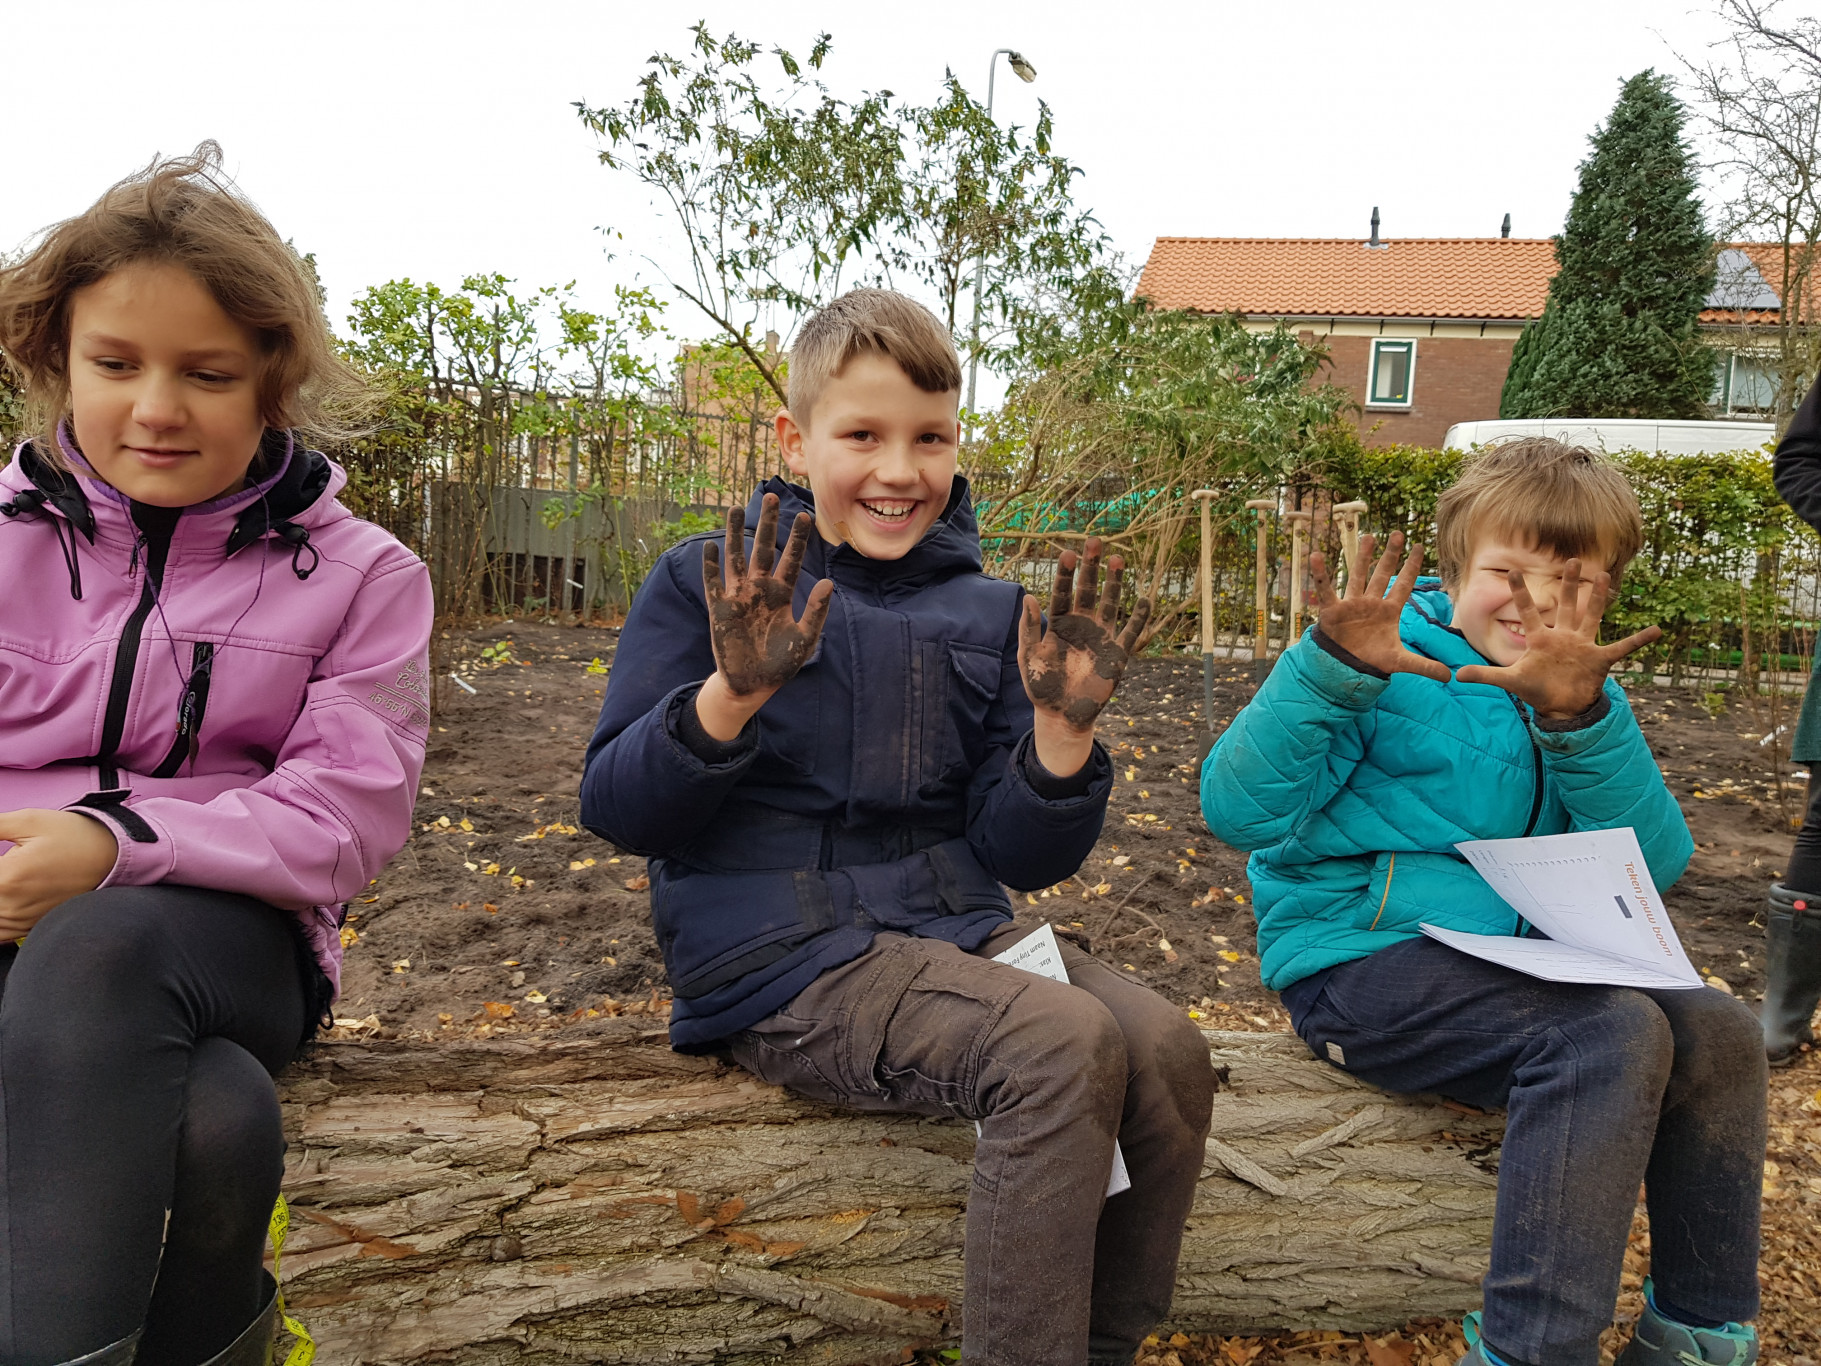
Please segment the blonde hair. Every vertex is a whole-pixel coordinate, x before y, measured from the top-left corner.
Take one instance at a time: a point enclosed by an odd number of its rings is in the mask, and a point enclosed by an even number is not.
[[[960,391],[960,361],[949,333],[926,307],[892,290],[865,288],[849,291],[817,311],[803,325],[791,350],[788,377],[788,406],[799,425],[807,429],[812,411],[828,385],[856,355],[869,352],[892,359],[919,389],[932,393]]]
[[[1642,520],[1636,497],[1621,467],[1604,455],[1550,438],[1530,436],[1497,444],[1468,457],[1459,478],[1438,500],[1436,553],[1445,587],[1456,587],[1477,545],[1489,539],[1532,546],[1565,559],[1576,557],[1607,569],[1615,584],[1642,544]]]
[[[192,275],[227,314],[255,335],[261,356],[256,396],[267,427],[295,429],[318,440],[337,441],[361,434],[374,397],[366,381],[337,353],[310,268],[221,170],[221,148],[206,140],[188,157],[155,158],[147,167],[113,185],[83,213],[51,226],[21,258],[0,269],[0,355],[22,383],[28,420],[41,431],[49,458],[58,460],[54,430],[68,415],[70,392],[70,315],[74,293],[123,268],[140,263],[176,266]]]

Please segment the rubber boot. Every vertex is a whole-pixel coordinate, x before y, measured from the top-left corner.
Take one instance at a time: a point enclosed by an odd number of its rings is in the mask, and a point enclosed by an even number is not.
[[[143,1330],[137,1330],[126,1338],[66,1363],[65,1366],[132,1366]]]
[[[1769,893],[1765,995],[1760,1012],[1767,1056],[1772,1065],[1787,1065],[1803,1044],[1814,1044],[1810,1021],[1821,996],[1821,893],[1811,895],[1793,891],[1780,884],[1772,884]]]
[[[269,1272],[262,1272],[266,1287],[264,1307],[234,1342],[206,1362],[201,1366],[272,1366],[279,1311],[276,1282]]]

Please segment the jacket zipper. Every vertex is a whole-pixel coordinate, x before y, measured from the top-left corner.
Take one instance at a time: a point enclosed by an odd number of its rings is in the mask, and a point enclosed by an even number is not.
[[[1530,744],[1533,774],[1533,798],[1531,810],[1524,832],[1524,838],[1532,835],[1539,819],[1544,795],[1544,776],[1539,745],[1521,704],[1514,695],[1509,694],[1524,726]],[[1524,917],[1518,916],[1517,937],[1528,937],[1530,926]]]
[[[192,658],[192,668],[179,701],[177,727],[172,746],[165,758],[149,776],[160,779],[175,777],[186,760],[193,760],[198,746],[200,730],[206,711],[210,690],[214,645],[207,641],[194,643]]]
[[[145,575],[139,600],[123,626],[110,681],[99,749],[93,760],[99,768],[100,790],[109,791],[119,789],[119,770],[114,760],[122,739],[144,625],[156,603],[180,509],[148,508],[135,502],[132,512],[145,546]]]

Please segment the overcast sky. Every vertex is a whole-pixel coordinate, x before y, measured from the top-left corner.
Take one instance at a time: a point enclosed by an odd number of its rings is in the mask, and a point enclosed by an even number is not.
[[[1714,31],[1709,9],[1679,0],[1586,0],[1237,3],[1232,0],[1045,0],[919,0],[911,4],[778,0],[759,5],[700,0],[696,4],[330,0],[305,6],[158,0],[45,5],[6,0],[7,126],[0,251],[85,205],[109,182],[148,160],[212,136],[224,145],[230,170],[284,232],[318,259],[338,328],[351,298],[367,285],[402,276],[452,285],[466,272],[499,271],[533,285],[575,279],[584,298],[636,276],[658,283],[647,257],[666,258],[665,225],[630,180],[604,170],[570,103],[623,101],[654,50],[683,50],[690,21],[802,52],[821,29],[835,37],[825,78],[837,95],[886,88],[911,101],[933,100],[947,65],[983,95],[992,49],[1019,48],[1039,71],[1031,86],[1000,70],[995,113],[1028,126],[1040,97],[1055,111],[1058,148],[1085,171],[1079,190],[1124,252],[1141,260],[1156,235],[1364,236],[1375,203],[1387,236],[1494,236],[1509,211],[1515,236],[1546,236],[1559,229],[1589,133],[1609,110],[1621,81],[1647,66],[1675,70],[1674,52],[1698,53]],[[603,224],[626,234],[609,261]],[[678,307],[672,325],[685,335],[701,329]]]

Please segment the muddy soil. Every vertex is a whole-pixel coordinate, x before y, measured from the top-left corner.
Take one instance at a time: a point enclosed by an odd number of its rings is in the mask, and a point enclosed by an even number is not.
[[[480,1023],[552,1021],[579,1010],[620,1012],[666,996],[663,968],[649,927],[644,860],[619,853],[579,827],[577,793],[583,758],[618,640],[614,630],[520,622],[484,628],[456,643],[462,684],[445,678],[410,844],[351,910],[345,993],[337,1014],[393,1031],[437,1031]],[[1213,840],[1200,820],[1194,774],[1201,705],[1200,657],[1173,656],[1135,660],[1100,729],[1116,764],[1116,783],[1103,837],[1076,878],[1016,899],[1020,920],[1068,929],[1095,954],[1214,1023],[1280,1028],[1286,1017],[1259,983],[1244,857]],[[1802,791],[1786,765],[1780,806],[1771,750],[1758,744],[1763,720],[1681,690],[1649,689],[1634,697],[1642,725],[1700,843],[1695,861],[1667,899],[1695,964],[1750,1000],[1762,992],[1761,913],[1765,884],[1781,872]],[[1214,726],[1221,729],[1253,691],[1243,664],[1216,673]]]

